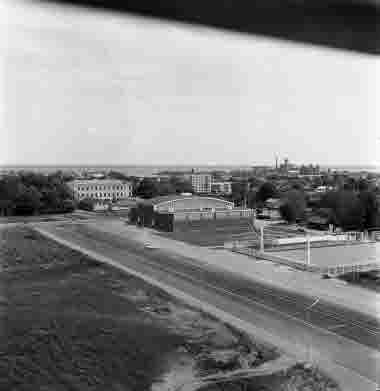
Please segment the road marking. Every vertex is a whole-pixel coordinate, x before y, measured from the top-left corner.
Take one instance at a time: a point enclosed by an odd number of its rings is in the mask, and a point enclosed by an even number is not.
[[[305,309],[306,310],[304,311],[309,310],[315,306],[320,300],[320,298],[317,298],[310,306]]]

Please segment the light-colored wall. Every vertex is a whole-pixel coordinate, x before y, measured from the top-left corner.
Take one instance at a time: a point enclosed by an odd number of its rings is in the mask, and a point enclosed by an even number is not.
[[[193,189],[195,192],[200,193],[204,192],[205,193],[211,192],[212,176],[208,174],[195,174],[190,177]]]
[[[156,205],[155,210],[158,211],[178,211],[189,210],[198,211],[201,209],[217,210],[219,209],[223,210],[228,209],[233,207],[233,203],[228,202],[221,200],[210,198],[203,197],[194,198],[190,197],[188,198],[180,199],[171,201]]]
[[[73,189],[74,195],[76,199],[92,198],[101,200],[124,199],[130,197],[132,194],[132,188],[130,183],[126,182],[107,180],[90,180],[86,181],[72,181],[67,184]]]

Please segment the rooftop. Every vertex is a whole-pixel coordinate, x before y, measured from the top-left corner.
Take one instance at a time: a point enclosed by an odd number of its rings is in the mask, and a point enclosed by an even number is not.
[[[76,179],[69,182],[68,183],[68,184],[91,185],[105,185],[110,184],[108,185],[119,184],[123,184],[127,182],[116,179]]]
[[[227,203],[231,203],[221,198],[205,196],[192,195],[172,194],[173,195],[160,196],[153,198],[144,200],[144,203],[152,205],[155,205],[163,203],[177,200],[188,199],[203,199],[207,198],[208,199],[212,199],[220,201],[223,201]]]

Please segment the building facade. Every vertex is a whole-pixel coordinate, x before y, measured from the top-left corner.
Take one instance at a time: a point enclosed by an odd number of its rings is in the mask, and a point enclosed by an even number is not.
[[[75,180],[68,183],[69,187],[73,190],[75,199],[80,200],[87,198],[104,201],[108,201],[124,199],[132,196],[132,187],[131,183],[118,180],[110,179],[106,179],[98,180],[92,179],[94,180]]]
[[[220,221],[246,219],[251,218],[254,211],[250,209],[245,209],[235,208],[233,203],[216,197],[189,195],[190,196],[180,195],[171,195],[158,197],[140,202],[133,211],[130,221],[142,225],[170,232],[187,227],[186,229],[194,223],[199,224],[209,229],[215,225],[215,221]]]
[[[211,174],[192,174],[190,177],[192,187],[194,192],[197,193],[211,193],[212,178]]]

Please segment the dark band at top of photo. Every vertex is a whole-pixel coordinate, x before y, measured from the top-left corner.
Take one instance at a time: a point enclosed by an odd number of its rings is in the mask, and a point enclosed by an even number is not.
[[[164,0],[160,1],[148,0],[41,0],[47,2],[55,2],[103,8],[178,21],[209,26],[252,34],[256,34],[294,41],[326,46],[341,49],[376,54],[380,54],[380,2],[376,0],[241,0]]]

